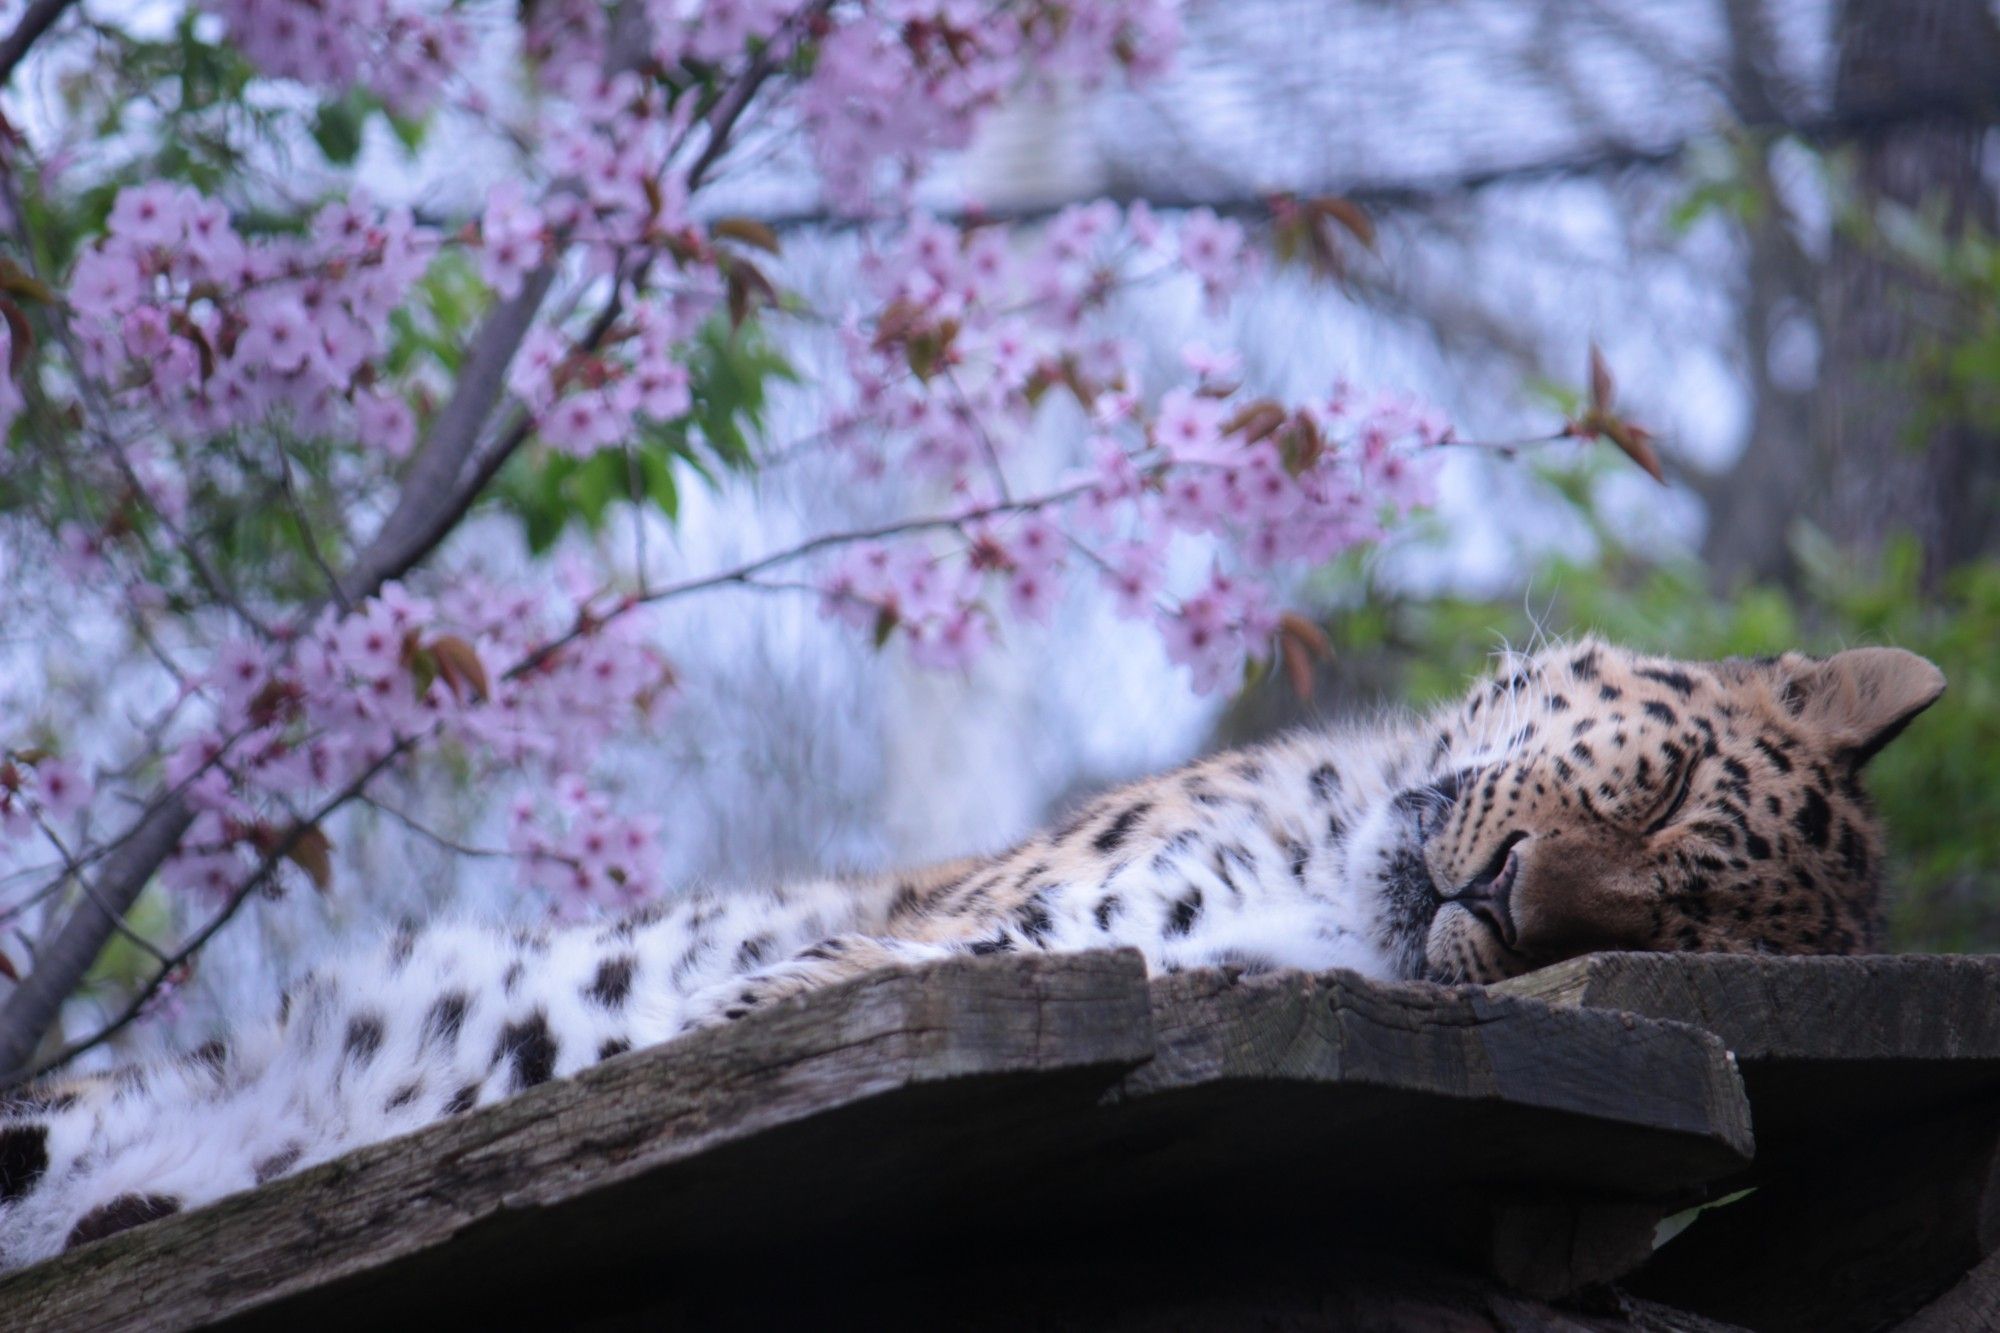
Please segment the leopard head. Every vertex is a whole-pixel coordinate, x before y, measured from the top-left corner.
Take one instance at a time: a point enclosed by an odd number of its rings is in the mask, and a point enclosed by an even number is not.
[[[1818,659],[1791,652],[1773,659],[1680,662],[1588,640],[1515,660],[1438,719],[1437,751],[1443,761],[1418,844],[1438,901],[1423,941],[1424,972],[1437,980],[1487,982],[1601,949],[1777,953],[1854,953],[1875,947],[1882,835],[1860,781],[1865,763],[1944,692],[1943,673],[1915,653],[1889,648],[1861,648]]]

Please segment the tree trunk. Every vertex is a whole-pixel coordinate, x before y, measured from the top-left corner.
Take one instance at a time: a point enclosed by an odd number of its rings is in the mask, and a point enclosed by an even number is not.
[[[1940,332],[1924,308],[1943,305],[1932,282],[1886,252],[1878,240],[1840,231],[1819,290],[1824,350],[1812,417],[1819,459],[1804,514],[1840,542],[1872,550],[1898,531],[1914,534],[1922,545],[1927,580],[1971,556],[1999,548],[1990,518],[2000,474],[2000,440],[1974,423],[1949,420],[1927,428],[1922,423],[1923,387],[1910,378],[1911,357]],[[1885,122],[1861,137],[1855,163],[1856,202],[1865,209],[1882,203],[1939,209],[1947,234],[1994,226],[1993,199],[1982,169],[1983,143],[1996,117],[1996,71],[2000,71],[2000,32],[1984,0],[1848,0],[1839,17],[1834,115],[1847,123]],[[1911,118],[1917,108],[1935,108],[1935,113]]]

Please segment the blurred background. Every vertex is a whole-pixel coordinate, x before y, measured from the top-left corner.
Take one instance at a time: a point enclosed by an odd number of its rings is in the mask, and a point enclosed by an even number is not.
[[[1951,677],[1948,697],[1877,762],[1873,779],[1895,843],[1890,943],[1901,950],[2000,946],[2000,368],[2000,21],[1988,0],[1197,0],[1178,73],[1139,92],[1074,89],[1015,107],[923,190],[938,208],[1031,217],[1095,196],[1262,218],[1272,192],[1345,197],[1367,209],[1377,233],[1331,271],[1271,262],[1222,321],[1172,284],[1122,298],[1124,333],[1162,359],[1194,341],[1239,352],[1253,387],[1319,393],[1337,380],[1407,391],[1440,407],[1468,440],[1545,436],[1577,402],[1593,341],[1616,372],[1620,407],[1657,432],[1670,483],[1663,489],[1611,452],[1557,444],[1511,458],[1452,450],[1437,508],[1395,544],[1311,575],[1292,600],[1325,624],[1335,652],[1304,701],[1281,680],[1249,680],[1235,698],[1196,697],[1156,644],[1080,598],[959,676],[923,672],[822,618],[810,600],[728,595],[673,610],[658,627],[685,689],[662,735],[635,739],[618,761],[621,784],[659,810],[675,879],[737,881],[999,848],[1098,787],[1292,725],[1430,702],[1456,691],[1498,646],[1591,630],[1687,658],[1893,642],[1933,657]],[[185,998],[190,1017],[232,1009],[341,935],[440,910],[529,911],[507,868],[456,858],[363,811],[341,837],[342,894],[261,905],[252,924],[221,936]],[[641,523],[656,559],[689,574],[896,506],[893,488],[858,488],[815,445],[814,367],[832,353],[805,330],[781,346],[798,378],[774,385],[754,472],[683,487],[679,522],[617,512],[582,542],[627,543]],[[777,131],[715,203],[771,222],[785,239],[784,281],[837,311],[861,242],[816,201]],[[450,836],[488,842],[499,815],[463,792],[411,791],[405,805]],[[420,178],[448,194],[414,201],[448,214],[451,172],[371,141],[361,149],[382,194]],[[1035,449],[1049,477],[1075,462],[1085,424],[1052,398]],[[518,526],[495,519],[460,540],[495,565],[522,558]]]

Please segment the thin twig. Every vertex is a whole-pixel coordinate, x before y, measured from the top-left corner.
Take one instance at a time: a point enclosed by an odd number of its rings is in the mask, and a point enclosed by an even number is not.
[[[947,363],[943,369],[944,377],[952,389],[962,411],[973,426],[981,446],[990,474],[1002,500],[1009,501],[1012,497],[996,446],[983,421],[973,407],[956,374]]]
[[[289,454],[282,441],[278,441],[276,449],[280,464],[280,477],[282,492],[298,526],[309,557],[324,577],[331,597],[344,615],[351,611],[351,606],[338,576],[324,556],[295,486]]]
[[[994,504],[948,516],[933,516],[818,536],[797,545],[726,570],[661,587],[641,596],[629,598],[602,616],[579,621],[572,629],[534,650],[504,674],[512,680],[539,667],[566,646],[642,605],[651,605],[725,585],[749,583],[756,574],[804,559],[818,552],[842,545],[928,531],[954,530],[980,519],[1008,513],[1026,512],[1059,504],[1087,493],[1095,483],[1083,482],[1040,496]]]
[[[491,859],[545,861],[576,868],[581,864],[576,858],[545,850],[514,851],[510,849],[473,846],[450,838],[425,825],[403,810],[364,793],[356,798],[358,802],[392,818],[413,833],[444,850],[473,859]]]

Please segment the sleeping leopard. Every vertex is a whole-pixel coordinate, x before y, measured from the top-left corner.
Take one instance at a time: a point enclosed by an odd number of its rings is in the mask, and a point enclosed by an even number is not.
[[[1863,765],[1945,689],[1942,673],[1918,655],[1889,648],[1700,663],[1650,657],[1593,639],[1510,657],[1454,703],[1421,717],[1307,733],[1212,757],[1103,795],[1012,849],[911,874],[811,880],[752,891],[693,891],[619,920],[515,931],[453,922],[393,935],[372,951],[315,970],[287,991],[273,1021],[183,1058],[38,1087],[0,1108],[0,1269],[15,1267],[276,1178],[612,1057],[869,970],[965,954],[1137,947],[1155,974],[1197,967],[1351,969],[1375,978],[1483,984],[1597,949],[1851,954],[1875,946],[1881,835],[1859,781]]]

